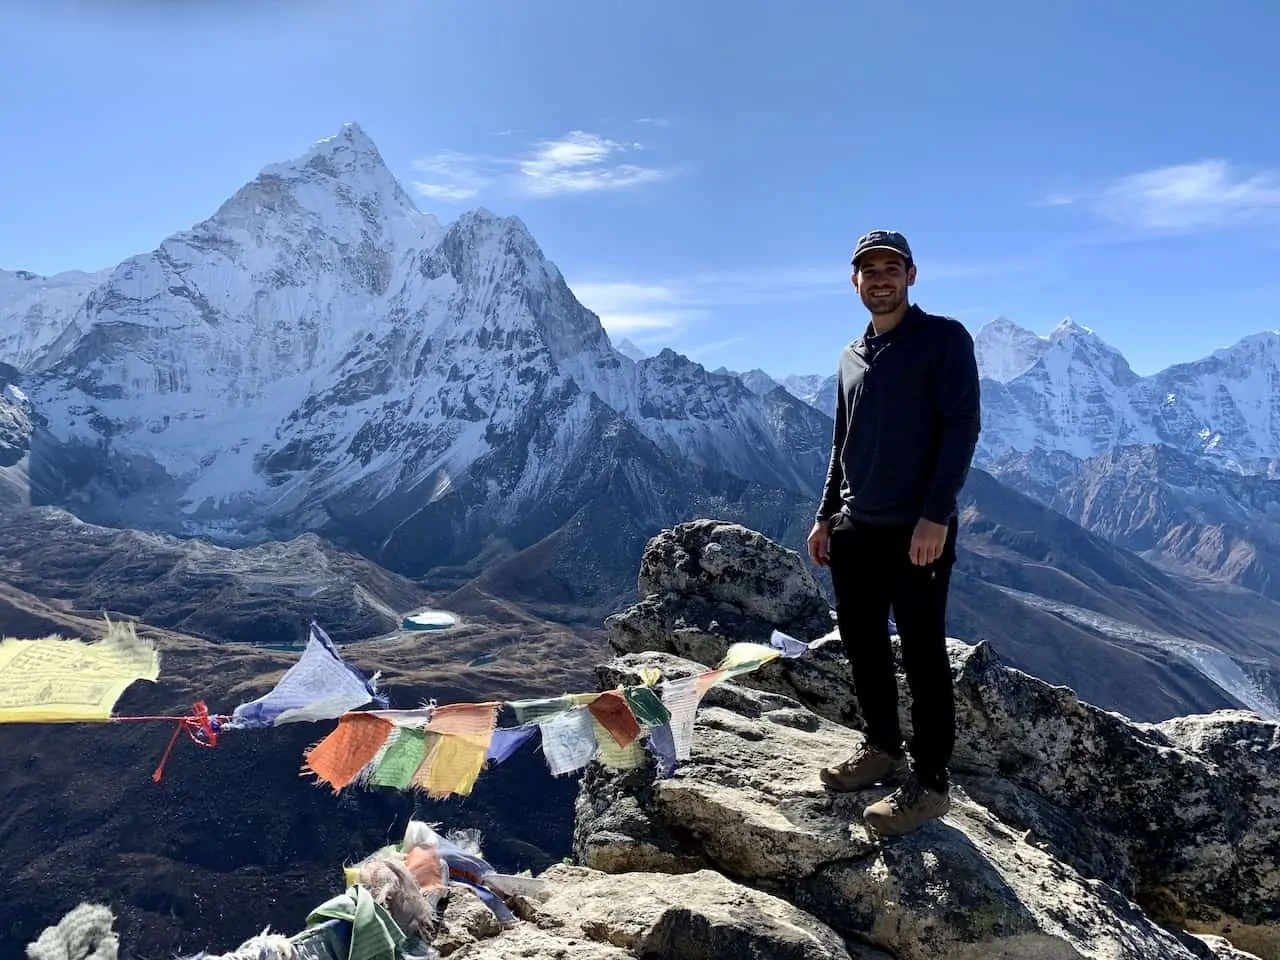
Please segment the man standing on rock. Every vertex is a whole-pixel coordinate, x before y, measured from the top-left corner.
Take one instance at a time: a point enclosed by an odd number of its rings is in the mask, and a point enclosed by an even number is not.
[[[833,447],[821,505],[807,543],[813,562],[831,569],[838,627],[851,664],[855,691],[865,722],[865,742],[848,760],[820,771],[822,782],[833,791],[855,791],[880,782],[901,784],[896,791],[863,811],[867,826],[883,836],[904,834],[945,813],[950,805],[947,767],[956,737],[953,681],[946,646],[945,613],[957,536],[957,498],[967,476],[980,430],[979,385],[972,337],[959,321],[926,313],[906,298],[918,274],[909,245],[901,233],[877,229],[860,238],[852,256],[852,283],[871,316],[864,333],[843,350],[839,364]],[[911,695],[912,740],[909,769],[898,718],[898,688],[888,625],[891,606],[901,640],[902,658]]]

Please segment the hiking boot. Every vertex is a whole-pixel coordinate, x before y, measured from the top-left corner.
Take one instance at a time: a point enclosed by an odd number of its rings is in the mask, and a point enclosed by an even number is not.
[[[908,771],[908,762],[905,754],[894,755],[877,747],[864,742],[848,759],[839,764],[822,769],[819,774],[822,783],[829,789],[839,792],[852,792],[880,783],[894,783]]]
[[[925,787],[913,773],[901,787],[885,798],[867,807],[864,811],[864,822],[869,829],[881,836],[893,836],[904,835],[945,814],[950,808],[949,788],[945,787],[941,790]]]

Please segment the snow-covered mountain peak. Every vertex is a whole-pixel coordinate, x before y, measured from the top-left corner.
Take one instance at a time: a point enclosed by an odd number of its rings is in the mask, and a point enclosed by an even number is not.
[[[303,154],[292,159],[269,164],[261,169],[260,176],[296,179],[315,175],[342,180],[353,186],[388,188],[389,193],[402,192],[402,188],[388,169],[377,147],[364,131],[356,123],[346,123],[337,134],[317,141]]]
[[[1001,382],[1007,382],[1026,372],[1044,353],[1050,345],[1050,339],[1039,336],[1002,315],[983,325],[974,338],[977,363],[980,376]]]
[[[635,344],[629,338],[624,338],[613,345],[617,352],[630,359],[637,362],[646,358],[648,354]]]
[[[1094,368],[1110,382],[1121,387],[1128,387],[1136,383],[1140,378],[1130,367],[1127,361],[1121,353],[1103,340],[1089,327],[1077,323],[1067,316],[1051,332],[1047,340],[1051,347],[1066,354],[1070,363],[1082,364]]]
[[[1005,316],[999,315],[983,325],[979,333],[985,332],[989,336],[1037,336],[1033,332]]]
[[[460,266],[464,264],[472,271],[490,270],[497,261],[514,260],[520,262],[525,270],[542,275],[550,282],[560,282],[562,278],[557,268],[549,262],[524,222],[516,216],[500,216],[484,208],[477,208],[464,213],[446,227],[441,243],[450,247],[450,254]]]
[[[754,368],[744,373],[738,374],[739,378],[752,393],[762,396],[781,386],[776,380],[760,368]]]
[[[313,226],[326,232],[349,232],[352,213],[364,220],[364,231],[374,231],[383,241],[404,251],[432,247],[444,233],[436,216],[420,211],[386,164],[375,144],[357,124],[348,123],[334,136],[319,141],[299,157],[265,166],[256,178],[242,188],[220,208],[211,220],[226,223],[252,223],[264,212],[306,216]]]
[[[1103,339],[1093,332],[1093,328],[1077,323],[1068,316],[1064,316],[1048,335],[1048,342],[1055,344],[1072,342],[1103,343]]]
[[[91,273],[79,270],[71,270],[45,277],[25,270],[0,270],[0,363],[8,363],[20,369],[33,369],[55,358],[57,344],[71,338],[66,334],[73,328],[74,320],[89,293],[109,276],[108,270]]]
[[[1275,362],[1280,361],[1280,330],[1268,330],[1246,336],[1235,343],[1215,350],[1210,356],[1216,358],[1227,360],[1238,358],[1248,361],[1254,361],[1265,358]]]

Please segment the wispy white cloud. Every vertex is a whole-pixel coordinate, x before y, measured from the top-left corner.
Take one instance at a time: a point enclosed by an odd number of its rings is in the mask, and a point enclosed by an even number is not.
[[[736,345],[746,340],[745,336],[739,335],[710,342],[697,344],[684,348],[681,352],[690,359],[700,362],[707,356]]]
[[[792,266],[701,271],[682,276],[653,281],[609,280],[571,281],[570,285],[578,300],[598,315],[611,335],[628,336],[641,345],[660,343],[671,344],[686,337],[720,310],[742,306],[795,302],[848,292],[847,268],[838,263],[828,266]],[[707,352],[732,345],[727,341],[701,346]]]
[[[1070,206],[1076,203],[1078,198],[1076,196],[1066,192],[1055,192],[1047,195],[1039,200],[1036,204],[1037,206],[1052,207]]]
[[[472,199],[494,182],[494,169],[502,163],[501,159],[477,154],[469,154],[456,151],[443,151],[433,155],[416,160],[413,165],[416,171],[430,179],[412,181],[414,188],[421,195],[432,199],[450,202],[460,202]]]
[[[518,155],[500,155],[443,151],[416,161],[413,167],[424,176],[412,184],[420,195],[443,202],[463,202],[490,191],[542,197],[629,189],[663,180],[671,173],[667,169],[627,162],[628,155],[644,149],[641,143],[617,141],[594,133],[574,129],[560,138],[538,141]]]
[[[663,284],[607,281],[575,283],[571,285],[577,299],[600,317],[601,323],[610,334],[623,335],[643,334],[649,343],[682,332],[709,315],[707,310],[690,305],[677,288]]]
[[[524,190],[537,196],[624,189],[663,179],[666,173],[658,168],[620,162],[617,158],[642,146],[636,143],[625,144],[585,131],[572,131],[563,138],[539,143],[533,156],[518,162]]]
[[[670,125],[670,120],[663,117],[641,117],[634,121],[639,124],[645,124],[660,127],[666,127]]]
[[[1081,206],[1095,216],[1122,227],[1148,232],[1172,233],[1208,229],[1221,229],[1280,213],[1280,171],[1245,171],[1222,159],[1210,159],[1197,162],[1163,167],[1123,176],[1094,190],[1051,194],[1040,202],[1046,206]]]

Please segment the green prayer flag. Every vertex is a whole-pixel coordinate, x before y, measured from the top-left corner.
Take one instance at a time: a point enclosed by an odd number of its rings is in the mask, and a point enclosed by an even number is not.
[[[574,706],[572,699],[567,695],[554,698],[511,701],[509,705],[515,713],[518,725],[524,725],[557,716],[566,712]]]
[[[648,726],[660,726],[670,721],[671,713],[652,688],[645,686],[624,688],[623,693],[626,701],[639,721]]]
[[[381,760],[369,779],[369,784],[404,790],[408,788],[414,775],[425,759],[427,746],[426,733],[423,729],[408,727],[401,727],[394,741],[388,746]]]

